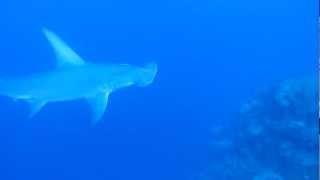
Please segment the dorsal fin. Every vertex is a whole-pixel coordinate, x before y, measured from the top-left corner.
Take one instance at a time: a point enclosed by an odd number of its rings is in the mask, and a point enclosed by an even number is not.
[[[60,67],[64,67],[77,66],[85,64],[85,63],[81,57],[76,53],[62,40],[54,33],[51,31],[45,28],[44,27],[43,32],[44,34],[51,45],[55,53],[57,60],[57,66]]]

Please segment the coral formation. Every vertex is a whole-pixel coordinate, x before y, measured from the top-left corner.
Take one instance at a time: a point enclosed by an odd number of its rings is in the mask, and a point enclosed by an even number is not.
[[[216,138],[212,151],[217,161],[213,162],[211,166],[204,174],[201,179],[216,179],[225,180],[240,179],[263,180],[280,180],[284,179],[297,180],[317,179],[318,175],[318,112],[317,83],[315,79],[306,79],[293,79],[282,82],[270,88],[259,94],[242,107],[238,117],[234,122],[233,126],[221,128],[213,133],[213,137],[222,137],[220,143],[218,138]]]

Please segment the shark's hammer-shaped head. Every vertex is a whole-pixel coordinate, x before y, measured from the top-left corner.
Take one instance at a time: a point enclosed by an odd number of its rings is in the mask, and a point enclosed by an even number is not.
[[[91,73],[92,78],[100,83],[100,87],[101,91],[107,92],[111,92],[115,90],[133,85],[137,86],[142,87],[149,85],[153,82],[155,77],[157,73],[157,65],[152,62],[140,67],[126,64],[113,64],[109,65],[105,64],[93,64],[87,65],[92,67]]]
[[[139,74],[136,80],[137,84],[140,86],[145,86],[149,85],[153,82],[158,70],[157,65],[156,63],[152,62],[147,64],[137,73]]]

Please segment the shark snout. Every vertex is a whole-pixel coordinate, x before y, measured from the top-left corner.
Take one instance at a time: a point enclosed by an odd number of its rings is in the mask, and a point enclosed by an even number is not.
[[[146,64],[142,70],[141,69],[142,74],[141,72],[138,82],[138,85],[141,86],[146,86],[151,84],[154,80],[158,70],[157,64],[153,62]]]

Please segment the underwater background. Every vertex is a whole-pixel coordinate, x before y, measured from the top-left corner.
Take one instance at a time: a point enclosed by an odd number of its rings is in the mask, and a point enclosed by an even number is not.
[[[318,177],[317,69],[317,30],[318,2],[314,0],[273,0],[267,1],[241,0],[158,0],[154,1],[140,0],[133,1],[127,0],[41,0],[5,0],[0,2],[0,76],[24,76],[38,72],[49,71],[55,67],[55,58],[51,48],[41,32],[43,27],[53,30],[87,61],[103,63],[126,63],[134,65],[142,65],[150,61],[158,62],[158,73],[153,84],[145,88],[133,87],[111,93],[109,104],[102,121],[96,125],[92,126],[90,109],[84,100],[48,104],[33,119],[28,119],[29,105],[21,100],[17,102],[5,97],[0,97],[0,180],[15,180],[129,180],[230,180],[238,179],[249,180],[312,180]]]

